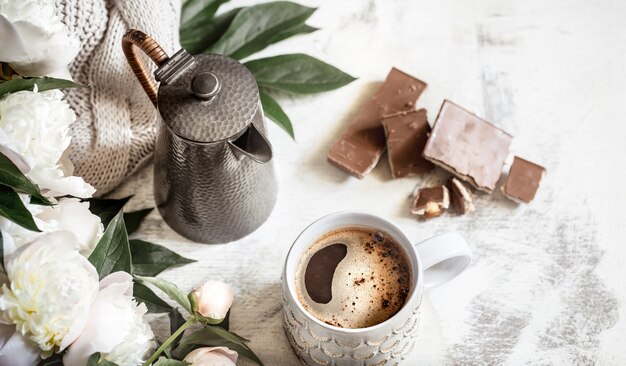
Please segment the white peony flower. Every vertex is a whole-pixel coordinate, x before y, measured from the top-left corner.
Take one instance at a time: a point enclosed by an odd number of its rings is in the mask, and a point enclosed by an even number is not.
[[[54,0],[0,0],[0,61],[9,63],[12,68],[22,76],[53,76],[67,79],[71,79],[68,70],[68,66],[78,53],[79,47],[79,40],[68,32],[67,28],[56,14]]]
[[[93,187],[85,182],[81,177],[67,176],[68,167],[63,164],[63,155],[70,143],[69,127],[77,118],[67,102],[63,100],[63,95],[58,89],[42,92],[22,91],[10,94],[0,101],[0,150],[6,155],[36,184],[42,189],[48,189],[47,196],[70,195],[83,198],[91,197],[95,191]]]
[[[204,348],[199,348],[189,353],[184,359],[184,361],[189,363],[193,366],[236,366],[236,362],[238,357],[238,353],[225,347],[202,347]]]
[[[115,363],[120,366],[134,366],[142,364],[147,353],[155,347],[154,336],[149,324],[143,317],[147,310],[145,304],[137,304],[132,295],[133,284],[131,275],[124,272],[114,272],[100,281],[100,290],[91,308],[86,326],[83,332],[78,338],[68,349],[63,359],[64,366],[84,366],[90,355],[99,351],[105,359]]]
[[[233,302],[233,293],[231,287],[226,283],[219,281],[207,281],[199,288],[193,291],[193,295],[198,308],[197,311],[202,316],[217,320],[220,320],[225,318]]]
[[[28,244],[48,233],[61,230],[65,230],[74,234],[77,246],[73,248],[88,258],[103,234],[104,228],[99,217],[91,213],[88,202],[83,202],[75,198],[60,198],[55,206],[45,206],[30,204],[28,195],[19,194],[25,205],[32,215],[37,226],[42,232],[31,231],[5,218],[0,217],[0,229],[6,242],[4,248],[5,255],[11,253],[16,249]]]
[[[35,242],[19,249],[5,259],[8,284],[4,284],[0,290],[0,313],[5,323],[16,325],[17,331],[35,343],[42,351],[43,357],[49,357],[53,352],[64,350],[77,338],[84,329],[89,311],[98,291],[98,275],[93,265],[75,249],[78,245],[73,234],[66,231],[57,231],[40,237]]]

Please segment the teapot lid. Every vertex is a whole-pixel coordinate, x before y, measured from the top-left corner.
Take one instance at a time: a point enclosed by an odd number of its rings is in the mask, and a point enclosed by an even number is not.
[[[215,142],[227,139],[243,131],[251,122],[259,107],[259,94],[256,82],[250,71],[238,61],[225,56],[214,54],[203,54],[192,56],[182,49],[155,71],[156,78],[161,82],[158,92],[158,109],[164,121],[173,132],[184,139],[199,142]]]

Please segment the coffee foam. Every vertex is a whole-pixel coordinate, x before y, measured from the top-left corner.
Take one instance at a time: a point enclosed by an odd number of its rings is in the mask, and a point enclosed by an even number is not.
[[[400,310],[408,297],[411,286],[411,272],[408,258],[405,252],[389,234],[374,228],[358,226],[332,230],[316,240],[301,256],[296,271],[295,282],[298,299],[305,309],[320,321],[343,328],[362,328],[372,326],[387,320]],[[332,280],[332,299],[326,304],[317,303],[311,299],[307,291],[304,276],[309,261],[314,254],[326,247],[338,243],[346,244],[347,254],[336,267]],[[377,240],[376,235],[382,236],[382,241]]]

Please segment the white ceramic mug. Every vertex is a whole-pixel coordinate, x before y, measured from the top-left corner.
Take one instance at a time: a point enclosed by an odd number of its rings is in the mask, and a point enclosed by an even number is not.
[[[351,212],[339,212],[320,218],[305,229],[294,242],[287,256],[282,276],[283,300],[283,323],[285,332],[296,355],[307,365],[357,365],[362,366],[385,365],[396,365],[408,355],[413,348],[419,323],[420,306],[424,289],[440,285],[454,278],[469,266],[471,259],[471,252],[465,241],[460,235],[453,233],[439,235],[414,245],[397,226],[386,220],[371,214]],[[367,226],[381,230],[391,235],[404,249],[410,262],[412,278],[409,296],[400,311],[386,321],[370,327],[353,329],[341,328],[324,323],[307,312],[298,300],[295,287],[297,266],[302,253],[321,236],[335,229],[353,226]]]

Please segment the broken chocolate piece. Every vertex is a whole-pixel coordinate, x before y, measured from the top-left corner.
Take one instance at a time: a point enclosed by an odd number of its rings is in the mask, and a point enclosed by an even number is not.
[[[411,214],[428,219],[440,216],[449,207],[450,201],[448,189],[444,186],[438,186],[436,187],[421,188],[416,192],[411,209]]]
[[[502,190],[505,196],[519,203],[530,203],[534,198],[539,187],[541,181],[545,173],[545,168],[517,156],[514,156],[514,160],[511,166],[506,183]]]
[[[425,108],[415,111],[403,112],[388,116],[383,119],[382,123],[385,129],[386,141],[391,172],[393,178],[398,178],[418,175],[432,169],[435,166],[430,162],[422,157],[422,153],[427,140],[430,129]]]
[[[473,195],[471,191],[463,182],[453,176],[446,185],[450,191],[451,199],[451,203],[458,213],[462,214],[466,214],[475,210],[473,203]]]
[[[435,164],[449,171],[459,178],[466,181],[476,188],[489,193],[493,191],[499,178],[512,141],[512,136],[484,120],[476,116],[446,99],[441,108],[434,127],[422,155]]]
[[[381,121],[384,116],[414,109],[415,103],[425,88],[427,84],[393,67],[385,81],[379,88],[371,99],[366,103],[341,137],[332,147],[327,158],[330,163],[350,174],[361,179],[374,168],[385,149],[385,133]]]

